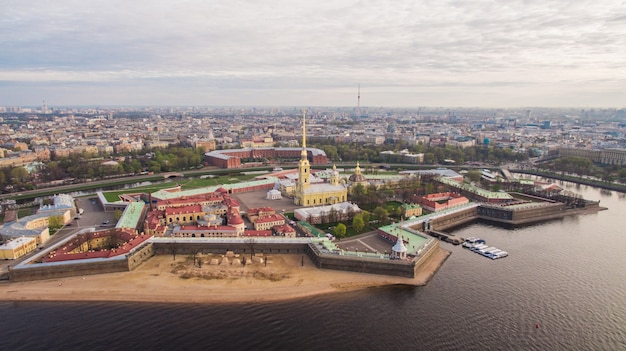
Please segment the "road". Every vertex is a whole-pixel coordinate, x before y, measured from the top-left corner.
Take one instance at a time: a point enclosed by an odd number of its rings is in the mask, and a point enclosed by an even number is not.
[[[61,185],[53,187],[30,190],[11,193],[0,194],[0,200],[11,198],[34,198],[43,194],[50,194],[51,192],[64,193],[82,189],[87,186],[92,187],[95,189],[101,187],[113,184],[122,184],[137,183],[145,181],[154,180],[158,181],[165,179],[157,174],[158,175],[140,175],[116,178],[112,179],[90,181],[90,182]],[[193,170],[182,172],[185,176],[192,176],[206,174],[210,174],[217,171],[223,171],[225,170],[215,167],[206,167],[199,170]]]

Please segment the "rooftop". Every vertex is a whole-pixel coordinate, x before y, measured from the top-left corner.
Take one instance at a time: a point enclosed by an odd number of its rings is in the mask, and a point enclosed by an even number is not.
[[[130,202],[124,211],[121,217],[116,226],[116,228],[137,228],[142,218],[143,211],[146,205],[144,202]]]

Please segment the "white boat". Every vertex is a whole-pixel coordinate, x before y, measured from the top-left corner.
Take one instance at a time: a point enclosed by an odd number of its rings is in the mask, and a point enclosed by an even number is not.
[[[483,255],[485,255],[485,253],[489,252],[489,251],[497,249],[496,247],[488,247],[480,249],[474,251]]]
[[[488,245],[484,244],[479,244],[477,245],[476,245],[470,248],[472,251],[477,252],[482,249],[488,248]]]
[[[491,257],[491,258],[495,260],[496,259],[497,259],[501,258],[506,257],[508,256],[508,252],[504,251],[500,251],[502,252],[497,253]]]
[[[486,241],[477,237],[469,237],[464,240],[463,247],[467,248],[471,248],[479,244],[484,244],[485,242]]]
[[[496,255],[501,252],[503,252],[503,250],[497,249],[493,250],[487,251],[484,253],[483,252],[483,256],[490,258],[492,258]]]

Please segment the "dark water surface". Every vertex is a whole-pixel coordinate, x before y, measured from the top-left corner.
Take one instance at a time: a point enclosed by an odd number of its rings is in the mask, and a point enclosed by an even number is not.
[[[582,193],[585,198],[601,201],[608,211],[509,230],[484,224],[474,224],[455,231],[462,236],[481,236],[490,244],[509,252],[510,257],[493,261],[458,247],[441,243],[453,253],[429,284],[420,288],[383,288],[276,303],[209,305],[113,303],[44,303],[34,302],[0,303],[0,350],[338,350],[626,350],[626,200],[623,194],[567,184],[566,189]]]

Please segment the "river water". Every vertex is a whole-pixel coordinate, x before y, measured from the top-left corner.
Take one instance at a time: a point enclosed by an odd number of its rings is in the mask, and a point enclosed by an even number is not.
[[[508,251],[510,257],[493,261],[461,248],[442,243],[452,254],[427,286],[416,288],[389,287],[276,303],[257,303],[213,305],[111,303],[40,303],[30,302],[0,303],[0,349],[5,350],[216,350],[220,349],[247,350],[523,350],[626,350],[626,200],[622,194],[566,184],[567,189],[581,193],[588,199],[601,200],[601,205],[610,209],[594,214],[567,218],[511,230],[484,224],[472,224],[455,232],[463,236],[480,236],[492,245]]]

